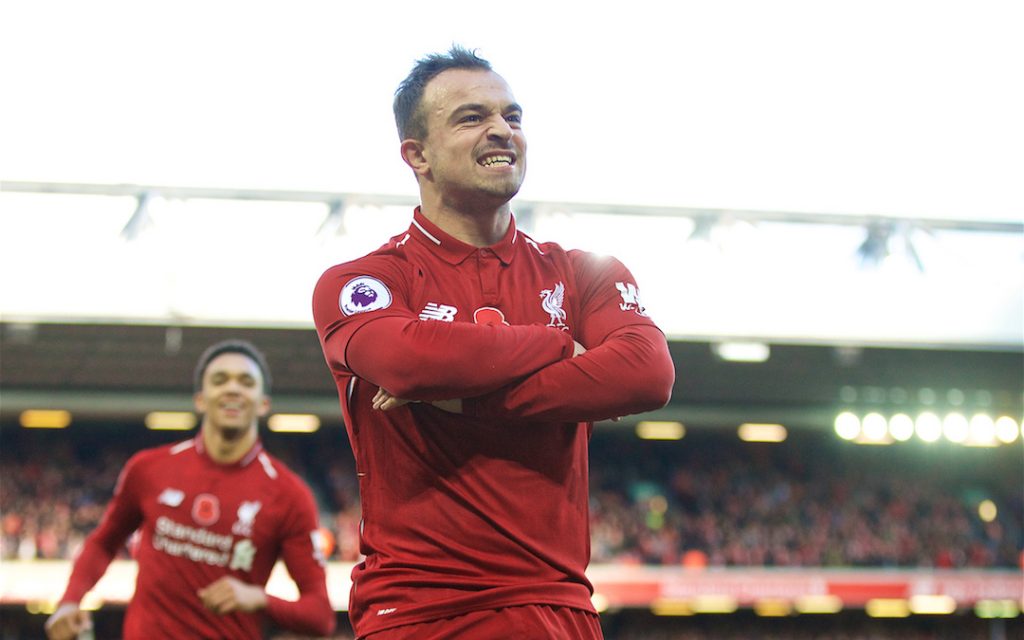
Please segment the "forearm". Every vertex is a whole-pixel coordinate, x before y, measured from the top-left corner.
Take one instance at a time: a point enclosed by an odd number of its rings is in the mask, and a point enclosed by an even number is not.
[[[639,325],[621,328],[599,345],[575,358],[553,364],[516,383],[490,393],[464,400],[462,412],[473,416],[546,421],[597,421],[659,409],[669,401],[675,376],[674,367],[663,334],[654,326]]]
[[[94,535],[87,538],[80,554],[74,563],[67,587],[59,602],[79,603],[82,598],[99,580],[103,575],[116,554],[116,548],[103,544]]]
[[[488,326],[465,323],[424,322],[398,317],[385,317],[366,324],[351,337],[344,354],[339,354],[352,372],[399,397],[411,400],[432,400],[475,396],[491,392],[573,355],[573,342],[569,334],[542,326]],[[331,344],[329,337],[325,342],[330,360],[333,350],[344,347]]]
[[[284,628],[306,634],[318,636],[326,636],[332,634],[336,625],[335,614],[328,599],[326,589],[317,591],[302,593],[297,601],[289,601],[268,595],[266,611],[274,622]]]

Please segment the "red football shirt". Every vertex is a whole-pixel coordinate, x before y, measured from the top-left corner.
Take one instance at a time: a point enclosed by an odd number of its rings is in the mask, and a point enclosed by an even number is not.
[[[514,220],[501,243],[479,249],[456,240],[416,211],[410,228],[370,255],[325,271],[313,296],[314,317],[327,362],[336,380],[359,477],[363,512],[362,550],[367,559],[353,570],[350,616],[358,635],[481,609],[539,603],[591,610],[592,587],[584,573],[589,560],[588,501],[588,442],[592,421],[658,408],[666,402],[675,375],[664,338],[643,310],[632,275],[618,261],[535,241],[515,228]],[[387,412],[372,409],[371,401],[379,386],[400,398],[425,401],[463,398],[464,414],[448,413],[425,403],[412,403]],[[574,338],[590,351],[573,359]]]
[[[249,639],[262,637],[263,615],[240,613],[218,616],[204,607],[196,592],[226,574],[248,583],[264,586],[278,557],[283,559],[300,592],[300,599],[293,603],[269,596],[267,614],[282,626],[323,636],[333,630],[334,614],[327,596],[323,558],[315,541],[319,521],[312,495],[302,480],[278,460],[264,451],[259,441],[237,464],[218,464],[204,452],[201,435],[185,442],[141,451],[127,461],[101,524],[90,534],[76,562],[62,602],[78,602],[99,579],[133,531],[141,533],[137,549],[138,575],[134,595],[125,614],[124,633],[126,640],[168,638]]]

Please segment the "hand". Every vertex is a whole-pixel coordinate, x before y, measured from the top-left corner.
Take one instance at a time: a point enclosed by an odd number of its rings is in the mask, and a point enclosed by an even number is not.
[[[372,403],[373,408],[378,410],[387,411],[407,404],[411,401],[398,398],[394,396],[382,388],[379,388],[374,397]]]
[[[246,583],[231,576],[225,576],[196,592],[205,607],[220,615],[236,612],[252,612],[266,607],[267,597],[262,587]]]
[[[91,614],[87,611],[82,611],[77,603],[64,603],[47,619],[44,629],[49,640],[74,640],[81,632],[92,628]]]

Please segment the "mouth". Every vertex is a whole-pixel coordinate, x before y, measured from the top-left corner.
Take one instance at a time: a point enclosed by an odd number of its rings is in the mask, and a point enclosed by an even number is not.
[[[227,400],[219,403],[218,406],[220,410],[229,415],[235,416],[241,414],[245,408],[245,403],[240,401],[233,401]]]
[[[477,161],[479,165],[490,168],[505,167],[510,167],[516,165],[516,156],[510,152],[501,151],[499,152],[491,152],[480,157]]]

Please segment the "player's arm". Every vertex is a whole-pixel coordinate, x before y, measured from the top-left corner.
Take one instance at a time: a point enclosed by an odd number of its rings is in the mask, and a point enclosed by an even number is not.
[[[632,274],[617,260],[574,251],[569,253],[576,271],[576,288],[581,298],[577,335],[587,352],[556,363],[499,390],[464,400],[462,411],[473,416],[552,421],[594,421],[614,418],[662,408],[669,400],[675,378],[675,370],[664,335],[646,315]]]
[[[69,640],[75,638],[82,631],[92,627],[89,613],[79,608],[79,603],[86,593],[97,583],[128,538],[142,522],[142,514],[137,496],[134,494],[137,456],[129,460],[119,477],[112,500],[106,510],[100,524],[86,539],[79,556],[75,559],[67,587],[58,607],[44,625],[49,640]]]
[[[434,400],[475,396],[490,392],[572,355],[573,339],[563,332],[545,326],[490,326],[464,322],[424,321],[403,302],[404,294],[396,283],[397,278],[379,272],[370,285],[381,289],[374,293],[376,300],[389,299],[389,306],[354,312],[347,287],[361,275],[340,266],[325,273],[318,283],[314,295],[314,319],[328,365],[334,370],[346,370],[386,390],[395,396],[409,400]]]
[[[280,549],[280,556],[298,589],[299,597],[294,602],[266,594],[266,612],[279,626],[301,633],[322,636],[330,635],[336,627],[336,617],[328,596],[326,582],[325,561],[319,531],[317,510],[311,493],[308,488],[296,475],[289,495],[282,496],[292,507],[282,523],[283,538]]]
[[[669,401],[675,376],[674,368],[664,335],[654,325],[632,325],[617,329],[601,343],[577,357],[551,365],[517,383],[488,394],[463,400],[462,412],[472,416],[551,421],[594,421],[611,419],[661,408]]]

